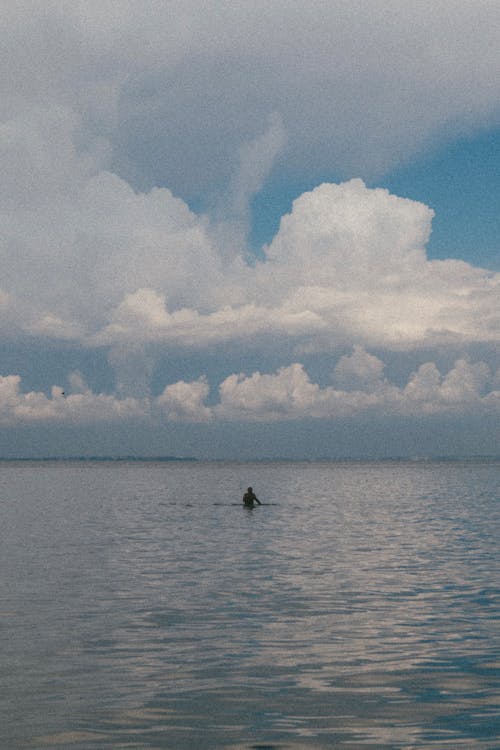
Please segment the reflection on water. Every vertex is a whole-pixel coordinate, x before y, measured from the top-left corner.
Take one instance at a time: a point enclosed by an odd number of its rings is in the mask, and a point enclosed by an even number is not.
[[[338,748],[500,748],[499,463],[306,464],[126,464],[4,464],[0,465],[2,597],[0,603],[3,690],[0,699],[0,747],[11,748],[133,749],[156,748],[299,749]],[[250,482],[266,505],[248,510],[240,505],[240,496]]]

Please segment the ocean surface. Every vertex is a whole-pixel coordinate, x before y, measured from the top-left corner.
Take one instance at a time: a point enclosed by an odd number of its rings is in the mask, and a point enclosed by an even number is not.
[[[475,460],[462,462],[274,463],[134,462],[0,462],[0,748],[41,750],[246,749],[395,748],[500,749],[500,462]],[[251,484],[264,506],[243,508],[240,497]]]

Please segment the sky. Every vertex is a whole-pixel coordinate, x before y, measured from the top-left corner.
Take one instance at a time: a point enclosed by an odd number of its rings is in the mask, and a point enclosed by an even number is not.
[[[500,6],[496,0],[253,0],[68,2],[4,2],[0,56],[0,223],[0,457],[193,455],[202,458],[363,458],[500,455]]]

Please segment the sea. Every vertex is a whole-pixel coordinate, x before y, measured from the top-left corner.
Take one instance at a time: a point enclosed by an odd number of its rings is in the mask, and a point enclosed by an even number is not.
[[[0,462],[0,749],[5,750],[199,750],[215,748],[234,750],[404,749],[499,750],[500,742],[500,461],[480,460],[355,462],[51,461]],[[244,508],[241,497],[250,484],[263,505]]]

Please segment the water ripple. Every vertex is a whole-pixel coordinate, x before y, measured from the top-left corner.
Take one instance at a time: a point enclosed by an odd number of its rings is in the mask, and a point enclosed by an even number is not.
[[[314,750],[320,748],[442,748],[493,749],[500,747],[500,717],[499,464],[479,463],[447,464],[61,464],[5,465],[0,481],[4,498],[1,557],[3,581],[0,620],[3,641],[2,676],[7,689],[0,701],[2,747],[95,749],[198,748]],[[239,496],[250,480],[268,506],[251,510],[240,507]]]

